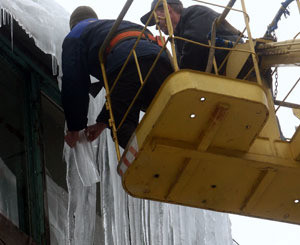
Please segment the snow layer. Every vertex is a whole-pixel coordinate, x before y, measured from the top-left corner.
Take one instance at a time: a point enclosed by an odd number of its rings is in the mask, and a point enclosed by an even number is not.
[[[75,154],[65,145],[65,156],[67,160],[68,207],[66,203],[66,195],[57,189],[53,182],[48,191],[52,244],[70,244],[87,245],[92,244],[123,245],[138,245],[142,244],[153,245],[181,245],[197,244],[206,245],[232,245],[231,227],[228,215],[204,210],[168,204],[133,198],[127,195],[123,190],[120,179],[116,171],[117,163],[114,145],[111,139],[110,133],[107,129],[98,140],[89,145],[83,146],[87,149],[93,149],[89,156]],[[53,0],[0,0],[0,8],[4,9],[14,17],[24,28],[28,34],[34,38],[36,45],[46,53],[54,54],[60,64],[61,56],[61,47],[63,39],[68,31],[68,22],[69,14]],[[82,173],[78,172],[80,164],[86,164],[86,159],[95,159],[98,168],[96,176],[100,175],[100,195],[96,195],[97,191],[96,184],[92,181],[89,186],[82,184]],[[104,101],[104,91],[95,99],[90,100],[89,122],[93,123]],[[1,24],[7,24],[1,16]],[[100,203],[96,213],[96,201]]]
[[[68,20],[69,22],[69,14],[59,5],[52,0],[0,0],[0,8],[5,10],[0,19],[0,26],[6,24],[10,24],[10,15],[22,26],[29,36],[33,38],[37,46],[46,53],[55,56],[59,62],[61,59],[61,45],[63,40],[69,29]]]

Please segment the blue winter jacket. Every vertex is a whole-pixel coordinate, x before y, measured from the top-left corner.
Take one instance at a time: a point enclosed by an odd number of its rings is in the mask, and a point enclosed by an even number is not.
[[[87,19],[77,24],[66,37],[63,43],[62,62],[63,77],[62,78],[62,102],[69,131],[77,131],[86,128],[87,124],[87,118],[89,99],[90,74],[91,75],[102,81],[100,65],[98,57],[99,50],[102,44],[115,21],[116,20],[107,20]],[[108,76],[121,67],[126,59],[137,38],[132,38],[121,42],[115,46],[107,56],[105,65]],[[136,48],[137,57],[156,56],[162,48],[148,40],[141,40]],[[129,29],[132,30],[142,30],[143,26],[123,20],[119,27],[118,32]],[[163,52],[162,59],[168,59],[167,54]]]

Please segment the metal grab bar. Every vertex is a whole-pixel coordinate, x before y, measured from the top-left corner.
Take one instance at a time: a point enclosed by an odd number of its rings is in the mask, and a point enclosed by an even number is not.
[[[216,27],[217,29],[220,24],[221,23],[224,21],[229,12],[233,6],[235,4],[236,0],[231,0],[226,7],[220,16],[218,17],[216,25]]]
[[[102,59],[103,57],[104,52],[108,45],[111,39],[115,33],[123,19],[131,5],[133,1],[134,0],[127,0],[127,1],[118,17],[117,18],[114,24],[109,32],[100,48],[99,53],[99,59]]]
[[[236,0],[230,0],[230,1],[220,16],[213,22],[212,27],[210,45],[212,46],[209,51],[209,55],[207,64],[205,72],[211,73],[214,57],[215,51],[216,50],[212,47],[215,46],[216,36],[216,31],[218,27],[225,19],[229,12],[233,6],[235,4]],[[216,71],[217,73],[217,68]]]
[[[121,156],[117,137],[117,133],[116,126],[115,126],[113,113],[111,107],[111,102],[108,83],[106,75],[103,57],[105,51],[109,43],[119,26],[127,12],[133,1],[134,0],[127,0],[127,1],[122,10],[111,29],[105,39],[99,51],[99,56],[100,64],[103,76],[104,86],[107,93],[106,98],[106,108],[108,109],[110,117],[109,124],[109,125],[112,129],[113,134],[113,138],[115,145],[118,161],[120,161]]]
[[[100,62],[101,69],[105,88],[106,92],[106,107],[109,112],[110,119],[109,120],[109,125],[111,128],[113,135],[113,139],[115,143],[116,150],[118,161],[120,161],[121,157],[120,152],[117,135],[117,132],[120,128],[124,122],[130,110],[148,79],[162,52],[167,49],[166,48],[167,41],[164,45],[157,56],[145,78],[143,82],[137,58],[135,53],[135,49],[142,36],[146,29],[149,20],[144,28],[141,32],[128,56],[121,69],[110,90],[109,86],[104,63],[104,55],[109,44],[111,40],[114,36],[124,17],[127,12],[133,1],[134,0],[127,0],[122,10],[111,29],[107,35],[103,43],[100,48],[98,55]],[[141,86],[132,102],[126,112],[120,123],[117,128],[115,124],[112,107],[111,106],[111,100],[110,95],[121,75],[127,64],[129,59],[132,55],[134,56],[136,63],[141,83]],[[167,1],[165,0],[158,0],[161,1]],[[153,12],[150,18],[153,16]]]

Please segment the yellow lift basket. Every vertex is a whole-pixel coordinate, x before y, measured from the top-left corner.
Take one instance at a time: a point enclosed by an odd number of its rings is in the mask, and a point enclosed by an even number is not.
[[[248,44],[241,44],[234,47],[235,52],[230,52],[227,62],[227,74],[234,74],[238,66],[242,67],[241,63],[245,63],[248,57],[252,57],[253,66],[248,75],[254,70],[256,74],[256,82],[236,79],[234,75],[227,77],[214,74],[190,70],[178,70],[176,55],[173,55],[176,72],[169,76],[160,89],[131,138],[127,146],[119,160],[118,169],[124,189],[131,195],[135,197],[188,206],[300,224],[300,134],[298,130],[290,142],[281,140],[275,114],[273,100],[270,90],[261,78],[258,63],[258,58],[255,52],[255,43],[251,37],[244,1],[241,0],[249,39]],[[174,51],[174,38],[171,26],[169,30],[172,51]],[[169,13],[165,11],[167,19],[170,24]],[[166,0],[161,0],[166,10]],[[105,76],[104,66],[102,61],[102,70]],[[106,96],[109,102],[109,89]]]

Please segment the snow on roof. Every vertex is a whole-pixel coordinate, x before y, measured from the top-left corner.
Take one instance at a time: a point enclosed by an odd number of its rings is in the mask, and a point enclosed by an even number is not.
[[[69,31],[69,17],[70,15],[66,10],[53,0],[0,0],[0,9],[4,11],[0,11],[0,27],[3,25],[11,25],[13,17],[25,31],[28,35],[34,39],[36,46],[46,53],[55,56],[59,64],[61,60],[61,47],[64,38]],[[12,28],[12,37],[13,35],[13,26]]]

